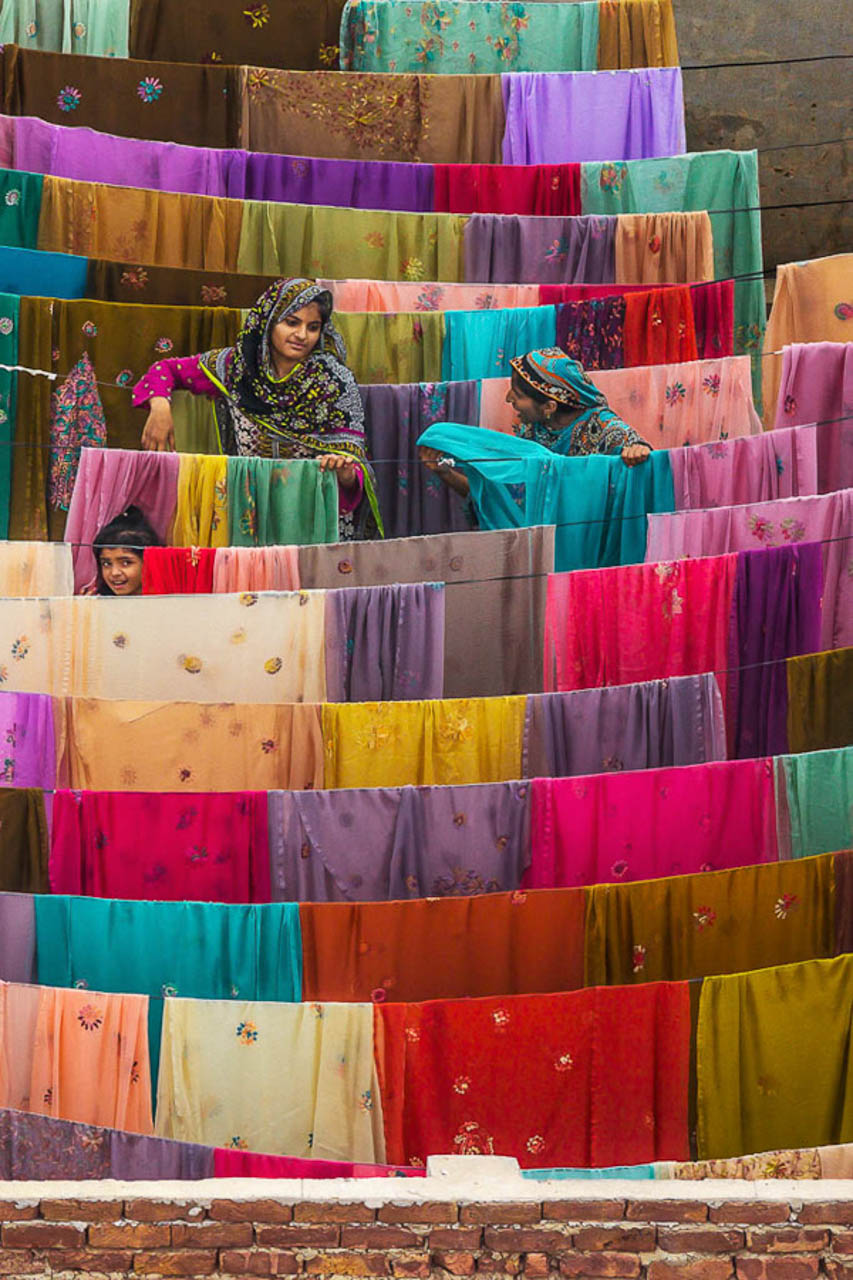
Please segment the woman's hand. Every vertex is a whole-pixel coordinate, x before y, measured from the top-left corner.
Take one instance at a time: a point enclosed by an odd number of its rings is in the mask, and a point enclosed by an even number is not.
[[[627,466],[632,467],[644,462],[649,456],[651,449],[647,444],[635,443],[624,447],[621,453],[622,460]]]
[[[345,489],[351,489],[355,486],[357,481],[356,464],[349,458],[343,455],[331,454],[319,456],[320,470],[330,470],[336,472],[339,485]]]
[[[143,450],[161,452],[175,451],[174,424],[169,400],[165,397],[155,396],[149,400],[150,410],[141,437]]]
[[[419,446],[418,451],[420,461],[432,472],[438,474],[442,481],[464,498],[468,496],[470,489],[468,478],[458,468],[446,465],[446,455],[440,451],[424,446]]]

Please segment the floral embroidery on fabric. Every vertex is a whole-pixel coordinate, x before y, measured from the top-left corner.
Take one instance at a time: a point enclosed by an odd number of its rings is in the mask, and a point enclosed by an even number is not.
[[[230,1138],[227,1144],[228,1148],[238,1150],[248,1150],[249,1144],[246,1139],[238,1135],[237,1135]]]
[[[137,90],[138,95],[145,104],[150,104],[156,102],[163,93],[164,87],[161,81],[155,77],[148,76],[144,78],[138,83]]]
[[[154,347],[155,351],[159,354],[167,354],[173,350],[174,344],[172,340],[167,337],[161,337],[155,342]]]
[[[753,536],[762,542],[767,542],[773,534],[773,523],[755,514],[748,516],[748,527]]]
[[[103,1023],[103,1012],[95,1006],[90,1004],[86,1004],[80,1008],[77,1015],[78,1021],[85,1031],[99,1030]]]
[[[227,299],[227,291],[224,286],[212,285],[202,285],[200,293],[202,302],[207,305],[224,304]]]
[[[562,237],[553,241],[544,254],[544,258],[546,262],[564,263],[567,259],[570,248],[569,242],[566,237]]]
[[[142,266],[134,268],[130,268],[123,271],[120,278],[120,283],[122,286],[140,290],[144,289],[148,281],[148,273]]]
[[[96,324],[91,321],[86,321],[82,326],[82,331],[85,336],[89,337],[93,337],[97,335],[98,331]]]
[[[250,26],[254,29],[262,28],[269,22],[270,16],[270,12],[268,4],[264,3],[254,3],[246,7],[243,11],[243,15]]]
[[[500,1032],[504,1031],[510,1023],[510,1015],[504,1008],[498,1008],[492,1012],[492,1019],[496,1030]]]
[[[12,207],[17,205],[20,201],[21,197],[21,191],[17,188],[11,188],[6,192],[5,199],[6,205]]]
[[[645,967],[647,954],[647,950],[645,946],[641,944],[635,944],[632,949],[632,971],[635,973],[641,972]]]
[[[567,1052],[559,1056],[554,1063],[554,1069],[561,1073],[569,1071],[573,1068],[573,1058],[571,1054]]]
[[[239,1023],[236,1029],[236,1035],[242,1044],[249,1045],[256,1043],[258,1039],[258,1030],[255,1023],[249,1021],[245,1021]]]
[[[780,530],[783,540],[789,542],[799,542],[806,536],[806,529],[804,524],[792,517],[788,517],[780,522]]]
[[[115,382],[119,386],[125,386],[131,383],[134,377],[132,369],[123,369],[116,375]]]
[[[362,1112],[368,1113],[373,1110],[373,1099],[371,1090],[367,1088],[361,1095],[359,1102],[359,1107]]]
[[[12,333],[14,326],[13,320],[9,317],[0,317],[0,334],[7,336]]]
[[[836,318],[842,321],[853,319],[853,303],[846,302],[842,302],[835,305],[834,312]]]
[[[272,675],[278,674],[281,670],[283,665],[281,657],[274,657],[267,660],[264,664],[264,669],[265,673]]]
[[[785,893],[777,899],[774,905],[774,913],[778,920],[786,920],[792,911],[799,909],[799,900],[798,895]]]
[[[85,352],[67,378],[53,395],[51,407],[48,495],[51,504],[55,509],[68,510],[79,464],[80,452],[83,447],[105,448],[107,439],[106,420],[97,388],[94,366]]]
[[[203,667],[202,659],[194,655],[186,655],[182,654],[178,656],[178,664],[186,671],[191,674],[196,674],[200,673]]]
[[[494,1155],[494,1139],[475,1121],[465,1121],[460,1126],[453,1140],[454,1146],[460,1155]]]
[[[791,395],[789,394],[784,397],[783,411],[785,414],[790,415],[796,411],[797,405],[797,400]]]
[[[441,301],[444,294],[444,290],[441,285],[432,284],[425,285],[415,300],[415,311],[435,311],[439,310]]]
[[[400,266],[402,278],[408,281],[418,281],[423,279],[425,274],[423,262],[419,258],[403,259]]]
[[[680,596],[678,590],[674,587],[670,595],[664,598],[662,605],[662,611],[663,617],[670,622],[674,617],[682,614],[683,610],[684,598]]]
[[[38,25],[35,20],[31,20],[26,26],[25,33],[28,38],[35,38],[38,32]]]
[[[73,86],[66,86],[61,89],[57,98],[57,106],[64,112],[70,112],[76,110],[80,103],[82,96],[80,90]]]
[[[84,38],[87,33],[87,28],[85,24],[81,22],[76,22],[72,28],[72,34],[74,38],[79,40]]]
[[[707,906],[700,906],[697,910],[692,913],[694,923],[698,931],[702,932],[707,928],[712,927],[716,921],[716,912],[711,908]]]
[[[419,1042],[420,1038],[420,1033],[418,1029],[413,1027],[407,1027],[404,1032],[406,1040],[410,1043],[414,1044]]]
[[[112,642],[114,646],[120,649],[125,649],[128,643],[128,638],[126,634],[122,633],[117,633],[112,637]]]
[[[464,1095],[470,1087],[471,1082],[470,1077],[462,1075],[456,1077],[453,1084],[453,1089],[457,1094]]]
[[[544,1138],[538,1134],[534,1134],[527,1140],[526,1147],[531,1154],[539,1154],[544,1150],[545,1146]]]
[[[666,386],[665,395],[665,400],[667,405],[671,407],[683,401],[686,395],[686,389],[683,383],[677,381]]]
[[[364,240],[371,248],[380,249],[385,248],[385,237],[383,233],[376,231],[365,233]]]
[[[602,190],[617,193],[621,190],[622,185],[628,175],[627,165],[623,163],[618,164],[605,164],[601,166],[599,177],[599,185]]]
[[[19,661],[24,660],[28,654],[30,645],[29,638],[25,635],[20,635],[13,643],[11,647],[11,655],[14,660]]]

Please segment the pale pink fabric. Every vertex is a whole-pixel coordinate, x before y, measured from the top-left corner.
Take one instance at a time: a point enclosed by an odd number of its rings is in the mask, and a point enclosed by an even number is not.
[[[559,779],[535,779],[531,785],[531,862],[522,882],[524,888],[575,886],[624,882],[732,868],[776,861],[778,856],[772,760],[761,758],[672,768]]]
[[[724,698],[729,620],[737,557],[732,554],[707,559],[615,567],[548,575],[545,633],[545,691],[550,692],[609,686],[716,671]]]
[[[690,510],[738,505],[742,503],[768,501],[817,493],[817,427],[801,426],[733,440],[723,440],[699,446],[669,450],[676,510]]]
[[[349,279],[345,280],[317,280],[318,284],[332,292],[335,310],[342,312],[403,312],[489,309],[539,306],[539,286],[535,284],[498,284],[407,282],[389,282],[374,280]]]
[[[300,589],[300,580],[297,547],[283,546],[218,548],[215,553],[213,572],[213,592],[220,593],[254,591],[292,591]]]
[[[853,645],[853,506],[853,488],[828,494],[728,507],[710,511],[694,511],[648,516],[646,562],[683,557],[715,556],[742,550],[804,542],[823,543],[824,577],[822,621],[822,647],[827,650]]]

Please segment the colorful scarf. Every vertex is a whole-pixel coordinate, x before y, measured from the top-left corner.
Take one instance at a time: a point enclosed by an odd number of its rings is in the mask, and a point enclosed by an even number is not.
[[[512,370],[527,387],[569,409],[579,409],[578,415],[568,427],[546,421],[520,424],[517,433],[521,438],[531,440],[557,453],[570,456],[619,452],[626,444],[647,443],[608,407],[606,397],[592,382],[579,362],[569,357],[560,348],[545,348],[510,359]]]

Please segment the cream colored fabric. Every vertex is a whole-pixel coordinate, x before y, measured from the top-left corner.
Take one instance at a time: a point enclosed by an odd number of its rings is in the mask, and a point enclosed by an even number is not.
[[[165,1003],[157,1104],[157,1133],[164,1137],[275,1154],[366,1163],[384,1161],[382,1117],[373,1056],[373,1010],[370,1004],[293,1004],[169,998]]]
[[[8,541],[0,543],[0,597],[51,596],[72,595],[74,590],[71,545],[63,543]]]
[[[62,695],[70,692],[72,640],[72,613],[73,597],[30,599],[0,599],[0,687],[3,691],[43,693]]]

